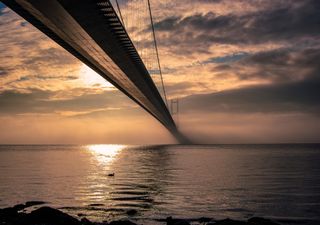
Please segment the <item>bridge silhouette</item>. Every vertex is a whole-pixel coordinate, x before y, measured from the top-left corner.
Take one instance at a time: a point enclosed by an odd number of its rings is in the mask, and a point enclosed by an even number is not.
[[[125,28],[118,2],[117,1],[118,14],[112,4],[109,0],[6,0],[2,0],[5,4],[69,52],[91,68],[138,104],[165,126],[180,143],[188,142],[187,138],[180,133],[167,107],[166,97],[164,92],[165,102],[163,99],[149,73],[133,42],[129,36]],[[148,0],[152,28],[154,33],[150,3]],[[158,51],[157,54],[160,73],[161,69],[159,60]],[[156,40],[153,32],[155,46],[157,52]]]

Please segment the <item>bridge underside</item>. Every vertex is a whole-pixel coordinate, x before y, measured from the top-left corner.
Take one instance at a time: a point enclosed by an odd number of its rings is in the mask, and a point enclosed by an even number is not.
[[[3,0],[4,3],[68,51],[90,67],[120,90],[146,110],[158,120],[180,141],[184,141],[182,135],[178,132],[175,124],[168,110],[150,76],[146,68],[112,6],[109,0],[12,0]]]

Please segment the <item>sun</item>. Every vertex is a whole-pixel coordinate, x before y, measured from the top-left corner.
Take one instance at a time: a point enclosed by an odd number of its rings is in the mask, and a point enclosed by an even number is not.
[[[95,87],[109,88],[113,88],[114,86],[102,77],[89,67],[84,64],[83,64],[80,69],[79,74],[80,79],[86,86]]]

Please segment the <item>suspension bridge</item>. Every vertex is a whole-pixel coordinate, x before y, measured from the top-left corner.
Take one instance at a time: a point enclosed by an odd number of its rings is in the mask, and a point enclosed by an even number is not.
[[[10,0],[2,0],[5,4],[69,52],[91,68],[148,112],[167,128],[171,133],[181,144],[189,141],[178,130],[176,125],[169,110],[161,68],[150,0],[136,0],[119,2],[119,0]],[[141,39],[146,37],[147,33],[151,38],[149,43],[153,47],[147,46]],[[135,34],[143,25],[145,29],[144,37]]]

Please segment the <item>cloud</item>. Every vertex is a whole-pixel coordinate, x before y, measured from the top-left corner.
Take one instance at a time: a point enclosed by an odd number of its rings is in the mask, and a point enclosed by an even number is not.
[[[218,112],[233,113],[285,113],[289,112],[310,113],[320,116],[320,79],[312,77],[312,78],[301,81],[279,84],[259,85],[236,89],[223,91],[215,93],[189,96],[181,99],[181,112],[201,112],[214,113]]]
[[[172,46],[176,48],[181,47],[185,47],[181,54],[184,54],[188,47],[195,51],[202,51],[214,44],[258,44],[272,42],[278,42],[299,41],[305,38],[310,38],[315,40],[319,39],[320,33],[320,2],[316,0],[307,0],[297,4],[293,4],[289,1],[280,8],[269,8],[242,15],[230,14],[221,15],[211,12],[204,14],[195,14],[187,16],[171,16],[160,21],[155,24],[155,28],[159,32],[162,39],[161,43],[168,46]],[[200,48],[197,44],[201,43]]]
[[[235,1],[221,0],[202,0],[196,1],[187,0],[183,1],[153,1],[153,8],[160,58],[169,100],[179,96],[181,109],[180,126],[202,141],[245,142],[273,140],[277,141],[304,140],[320,140],[316,132],[319,127],[319,67],[320,50],[319,1],[313,0],[298,1],[292,0],[270,1],[240,0]],[[74,130],[80,131],[91,130],[78,136],[79,142],[103,141],[106,136],[119,140],[129,139],[131,136],[141,140],[135,132],[136,127],[146,127],[140,131],[150,134],[149,124],[158,123],[118,91],[107,91],[97,84],[92,73],[77,60],[64,50],[6,7],[1,9],[0,4],[0,42],[4,44],[0,45],[0,120],[5,130],[11,130],[10,138],[5,139],[8,132],[1,132],[0,141],[17,140],[21,124],[26,124],[35,130],[28,129],[20,140],[36,140],[40,137],[50,141],[50,135],[29,137],[31,133],[43,134],[53,127],[56,132],[55,137],[66,135]],[[132,38],[136,38],[136,45],[142,48],[156,82],[159,78],[155,58],[147,14],[138,16],[140,20],[130,26],[128,30]],[[131,1],[122,0],[120,4],[132,9],[139,9],[138,5]],[[40,118],[42,127],[32,126]],[[278,132],[274,132],[274,127],[282,122]],[[131,131],[126,132],[128,127],[132,127]],[[144,27],[136,27],[141,23]],[[60,141],[64,138],[56,138]]]
[[[23,93],[15,91],[9,90],[0,93],[0,107],[1,109],[0,114],[5,115],[34,114],[53,114],[57,113],[63,115],[69,116],[78,115],[88,115],[99,111],[103,111],[136,108],[135,104],[129,100],[126,96],[117,91],[107,91],[100,93],[90,93],[81,95],[76,97],[59,99],[55,96],[59,94],[58,92],[46,91],[35,89],[31,89],[29,92]],[[84,89],[79,91],[83,93]]]
[[[101,89],[113,87],[107,81],[103,82],[96,77],[100,76],[90,70],[74,57],[53,41],[39,31],[30,24],[9,9],[5,8],[6,13],[1,15],[0,30],[1,35],[0,38],[1,45],[0,46],[0,77],[0,92],[8,90],[12,90],[24,92],[28,89],[36,89],[54,91],[67,91],[76,88],[84,90],[93,89],[97,90],[97,83],[101,85]]]
[[[282,48],[269,51],[263,51],[249,56],[240,61],[236,66],[241,67],[239,66],[250,68],[252,72],[250,73],[239,72],[237,76],[241,79],[253,79],[251,78],[268,79],[274,82],[285,82],[297,80],[301,80],[307,78],[311,76],[320,76],[319,72],[320,68],[318,61],[320,54],[320,48],[305,48],[301,49],[289,48]]]
[[[235,53],[231,55],[226,55],[218,57],[214,57],[210,58],[209,59],[202,62],[201,63],[201,64],[218,63],[224,63],[235,62],[240,60],[249,55],[248,53],[244,52],[238,52],[240,53]]]

